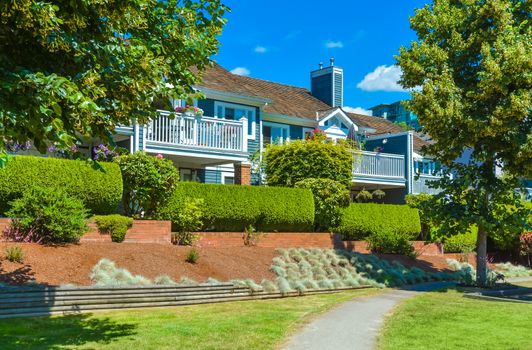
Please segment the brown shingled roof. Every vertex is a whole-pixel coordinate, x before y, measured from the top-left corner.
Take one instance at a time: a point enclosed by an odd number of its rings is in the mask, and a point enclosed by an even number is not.
[[[376,130],[373,135],[385,134],[389,133],[391,134],[405,132],[400,126],[380,117],[369,116],[352,113],[346,113],[353,121],[355,124],[364,126],[369,127]],[[429,145],[429,142],[424,140],[415,133],[413,139],[414,144],[413,147],[415,151],[420,151],[423,146]]]
[[[330,109],[332,107],[327,104],[314,97],[307,89],[249,77],[241,76],[233,74],[216,63],[213,67],[209,68],[204,72],[201,86],[220,91],[237,93],[245,95],[270,99],[272,102],[267,105],[264,110],[266,112],[311,119],[315,120],[317,111]]]
[[[247,96],[270,99],[272,102],[265,107],[264,111],[268,113],[273,113],[310,119],[315,120],[317,112],[320,117],[322,117],[334,109],[334,108],[314,97],[308,89],[283,84],[259,79],[237,75],[233,74],[221,66],[215,63],[212,67],[207,68],[202,75],[202,83],[199,85],[206,88],[226,92],[235,93]],[[351,113],[344,112],[358,125],[376,130],[375,134],[398,133],[405,132],[401,127],[383,118]],[[414,149],[417,151],[429,143],[414,134]]]

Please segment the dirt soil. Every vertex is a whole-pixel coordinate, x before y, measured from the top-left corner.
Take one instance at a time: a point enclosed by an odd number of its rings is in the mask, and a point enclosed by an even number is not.
[[[238,278],[250,278],[259,282],[263,279],[274,279],[275,275],[270,270],[272,260],[277,254],[274,248],[250,247],[210,248],[198,248],[200,258],[196,264],[185,263],[186,254],[191,248],[167,244],[91,242],[58,246],[45,246],[37,244],[19,243],[25,254],[23,263],[12,263],[5,259],[5,248],[16,244],[0,242],[0,283],[23,284],[32,281],[43,284],[56,285],[67,284],[90,285],[89,275],[93,266],[102,258],[107,258],[115,262],[118,267],[125,268],[134,274],[139,274],[148,278],[153,278],[164,273],[177,281],[185,276],[201,282],[210,277],[223,281]],[[379,254],[379,257],[391,261],[396,260],[408,267],[415,266],[431,272],[448,269],[445,256],[421,256],[416,259],[395,255]]]
[[[0,242],[0,282],[11,284],[22,284],[32,280],[44,284],[57,285],[70,283],[78,285],[90,285],[89,273],[93,266],[102,258],[107,258],[115,262],[118,267],[126,268],[134,274],[139,274],[151,279],[162,274],[167,274],[175,280],[179,280],[184,276],[200,281],[205,281],[209,276],[222,281],[238,278],[251,278],[259,282],[265,278],[272,279],[276,276],[269,270],[272,259],[276,255],[275,249],[269,248],[246,247],[232,248],[198,248],[200,258],[196,264],[185,263],[186,254],[192,248],[162,244],[108,243],[86,243],[61,246],[44,246],[36,244],[20,244],[25,254],[23,264],[9,262],[5,258],[5,248],[15,244]]]

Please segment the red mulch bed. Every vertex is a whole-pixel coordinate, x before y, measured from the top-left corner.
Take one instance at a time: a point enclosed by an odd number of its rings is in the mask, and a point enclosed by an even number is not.
[[[196,264],[185,263],[185,257],[190,248],[163,244],[107,243],[86,243],[61,246],[44,246],[36,244],[19,244],[23,249],[25,256],[23,264],[9,262],[5,258],[5,248],[15,243],[0,242],[0,282],[12,284],[21,284],[33,280],[39,283],[57,285],[70,283],[78,285],[90,285],[89,275],[91,268],[102,258],[107,258],[115,262],[117,266],[128,269],[130,272],[152,278],[165,273],[177,281],[184,276],[200,281],[205,281],[209,276],[222,281],[238,278],[251,278],[259,282],[265,278],[271,279],[275,277],[269,270],[272,259],[276,254],[275,249],[269,248],[246,247],[234,248],[198,248],[200,258]]]
[[[23,264],[9,262],[4,257],[5,248],[16,243],[0,242],[0,283],[21,284],[34,280],[39,283],[53,285],[67,284],[90,285],[89,275],[91,268],[102,258],[107,258],[115,262],[118,267],[125,268],[135,274],[139,274],[151,279],[158,275],[166,274],[177,281],[185,276],[201,282],[210,277],[223,281],[239,278],[250,278],[260,282],[263,278],[274,280],[275,276],[270,270],[272,258],[277,255],[274,248],[250,247],[208,248],[197,248],[201,257],[195,265],[185,262],[186,253],[192,248],[167,244],[91,242],[61,246],[45,246],[37,244],[19,244],[23,249],[25,256]],[[415,266],[428,271],[446,270],[448,267],[445,256],[420,256],[416,260],[404,256],[379,254],[380,257],[390,261],[396,260],[406,266],[411,267]],[[470,262],[474,262],[474,256],[470,255]]]

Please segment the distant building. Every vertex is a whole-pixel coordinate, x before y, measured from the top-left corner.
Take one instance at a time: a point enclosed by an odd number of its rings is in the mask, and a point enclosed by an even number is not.
[[[413,113],[405,109],[401,101],[399,101],[389,104],[381,104],[377,106],[370,108],[372,111],[372,115],[377,117],[381,117],[390,121],[394,123],[406,123],[409,127],[418,128],[419,124],[417,116]]]

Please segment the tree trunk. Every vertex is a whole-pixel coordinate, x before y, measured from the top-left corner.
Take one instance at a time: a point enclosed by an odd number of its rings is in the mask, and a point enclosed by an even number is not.
[[[476,251],[477,255],[476,260],[477,266],[476,270],[477,276],[477,285],[480,287],[485,287],[487,279],[487,234],[484,228],[479,227],[478,231],[477,240],[477,249]]]

